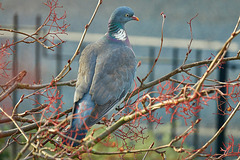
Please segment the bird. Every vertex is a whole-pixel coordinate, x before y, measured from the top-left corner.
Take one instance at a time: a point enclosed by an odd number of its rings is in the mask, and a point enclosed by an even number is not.
[[[126,23],[133,20],[139,21],[139,18],[134,15],[134,11],[129,7],[125,6],[121,6],[114,10],[109,19],[108,24],[108,31],[102,38],[86,46],[82,52],[79,61],[79,67],[74,97],[74,103],[72,116],[69,129],[65,133],[65,138],[63,138],[63,144],[74,147],[80,145],[78,142],[66,138],[66,136],[78,140],[82,140],[86,135],[90,127],[97,123],[99,121],[111,110],[120,104],[126,96],[130,89],[135,77],[137,65],[136,57],[129,40],[125,27]]]

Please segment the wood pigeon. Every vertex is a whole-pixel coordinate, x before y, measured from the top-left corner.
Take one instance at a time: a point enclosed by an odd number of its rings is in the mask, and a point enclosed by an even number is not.
[[[90,127],[96,123],[112,109],[121,103],[127,94],[135,77],[137,62],[125,29],[125,24],[129,21],[133,20],[140,21],[134,14],[133,10],[128,7],[124,6],[116,9],[111,16],[108,23],[108,32],[99,40],[94,43],[87,45],[83,51],[79,60],[79,68],[74,99],[73,115],[71,121],[71,126],[65,134],[65,135],[78,140],[83,139]],[[63,144],[70,146],[76,146],[80,144],[66,138],[63,138]]]

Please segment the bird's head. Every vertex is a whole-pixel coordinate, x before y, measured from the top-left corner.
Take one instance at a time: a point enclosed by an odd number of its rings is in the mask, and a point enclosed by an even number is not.
[[[119,7],[116,9],[115,10],[112,14],[109,20],[109,23],[119,23],[124,25],[127,22],[133,20],[139,21],[139,18],[135,16],[134,17],[134,13],[132,9],[128,7],[124,6],[120,7]]]

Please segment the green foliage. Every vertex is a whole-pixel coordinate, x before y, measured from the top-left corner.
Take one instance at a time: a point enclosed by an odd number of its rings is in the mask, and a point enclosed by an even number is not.
[[[0,152],[0,160],[5,160],[10,159],[10,148],[5,149],[1,154]],[[0,149],[2,149],[6,144],[5,140],[7,139],[1,138],[0,141]],[[4,125],[4,126],[0,128],[4,130],[10,128],[6,126],[8,125]]]

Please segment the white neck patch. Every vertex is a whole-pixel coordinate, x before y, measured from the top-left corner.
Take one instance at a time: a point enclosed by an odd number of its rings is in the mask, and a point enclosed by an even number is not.
[[[127,39],[127,35],[124,29],[119,29],[118,32],[113,34],[114,37],[118,40],[125,41]]]

